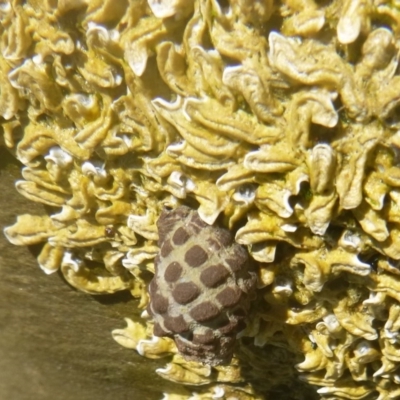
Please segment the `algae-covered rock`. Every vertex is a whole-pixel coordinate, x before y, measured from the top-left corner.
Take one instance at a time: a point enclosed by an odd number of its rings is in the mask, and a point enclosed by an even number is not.
[[[86,0],[51,2],[10,0],[0,8],[0,116],[4,143],[25,166],[15,188],[27,199],[46,205],[49,215],[23,214],[4,233],[16,245],[44,244],[37,261],[46,274],[60,270],[71,285],[92,295],[129,289],[143,311],[149,304],[149,284],[154,274],[160,234],[157,223],[163,211],[185,206],[197,212],[204,226],[229,229],[238,244],[246,246],[258,276],[256,298],[242,315],[247,325],[236,340],[233,359],[210,353],[207,360],[224,359],[227,365],[205,365],[183,359],[169,339],[152,336],[154,322],[164,321],[171,309],[158,318],[143,312],[143,328],[114,331],[116,340],[150,358],[173,355],[172,361],[158,374],[180,384],[210,385],[195,394],[169,393],[165,398],[254,398],[279,396],[302,384],[294,376],[316,387],[322,399],[395,399],[400,388],[396,369],[400,360],[395,352],[398,340],[396,313],[400,300],[399,181],[399,16],[396,6],[386,1],[311,1],[126,0],[117,3]],[[281,375],[274,374],[279,356],[269,357],[266,351],[282,349]],[[229,287],[242,284],[234,273]],[[270,371],[271,379],[265,380],[265,371]],[[209,350],[218,353],[224,345]],[[164,297],[175,292],[163,291]]]

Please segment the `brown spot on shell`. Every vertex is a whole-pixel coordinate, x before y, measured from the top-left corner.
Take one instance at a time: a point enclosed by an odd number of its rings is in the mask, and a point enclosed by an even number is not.
[[[197,321],[198,322],[202,322],[207,321],[215,317],[219,314],[219,309],[212,303],[207,301],[202,303],[201,303],[193,308],[190,313],[191,317]]]
[[[176,245],[181,245],[187,242],[187,241],[190,237],[190,236],[186,230],[182,227],[181,227],[177,229],[172,238],[173,243]]]
[[[161,314],[165,313],[167,312],[169,303],[168,304],[168,299],[158,294],[157,294],[152,297],[151,305],[152,304],[153,311]]]
[[[200,232],[202,229],[208,226],[200,217],[198,213],[193,213],[190,223],[191,223],[191,226],[196,233]]]
[[[232,244],[233,239],[231,233],[228,231],[224,229],[219,229],[215,231],[215,236],[220,244],[223,246],[221,247],[227,247]]]
[[[169,317],[165,318],[164,323],[165,327],[169,330],[174,333],[181,333],[187,331],[189,327],[182,315],[181,315],[177,317]]]
[[[198,245],[195,245],[189,249],[185,255],[185,261],[189,266],[194,267],[198,267],[203,264],[207,261],[208,257],[207,253],[203,250],[203,248]]]
[[[222,264],[218,264],[209,267],[203,271],[202,272],[200,276],[200,279],[202,283],[206,286],[210,288],[215,287],[222,283],[229,276],[229,272]]]
[[[200,293],[199,289],[194,283],[190,282],[186,282],[182,283],[179,283],[174,289],[172,293],[172,295],[176,302],[183,305],[188,303],[192,301],[198,297]]]
[[[207,241],[209,251],[214,252],[219,251],[221,248],[221,244],[216,240],[212,238],[208,238]]]
[[[168,265],[164,273],[164,277],[167,282],[172,283],[177,281],[180,277],[182,273],[183,268],[182,267],[178,262],[174,261]]]
[[[226,261],[227,263],[230,267],[233,272],[237,272],[242,269],[247,262],[248,260],[248,256],[244,248],[240,247],[236,247],[235,250],[234,254],[234,258],[228,258]]]
[[[237,288],[227,287],[219,293],[216,297],[220,304],[224,307],[230,307],[235,305],[240,301],[241,295],[242,294],[241,290]]]
[[[178,335],[177,335],[174,337],[175,343],[179,351],[185,354],[191,354],[190,347],[190,343],[182,338]]]
[[[166,257],[170,254],[173,249],[173,247],[170,241],[168,240],[164,242],[161,248],[161,255],[162,257]]]
[[[178,335],[176,335],[175,338],[175,342],[179,351],[189,355],[194,355],[199,356],[197,355],[215,351],[215,346],[210,344],[209,345],[205,344],[200,344],[202,345],[191,343],[192,342],[186,340]]]
[[[153,332],[155,336],[162,337],[167,335],[169,334],[165,331],[163,329],[160,324],[156,323],[155,322]]]

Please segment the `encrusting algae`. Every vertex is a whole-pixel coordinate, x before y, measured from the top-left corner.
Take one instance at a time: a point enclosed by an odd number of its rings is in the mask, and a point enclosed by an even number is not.
[[[164,400],[197,399],[382,399],[400,399],[400,263],[400,89],[399,58],[400,12],[397,4],[382,0],[337,0],[317,2],[310,0],[146,0],[4,1],[0,1],[0,116],[4,143],[24,165],[17,190],[28,199],[48,206],[49,215],[22,215],[4,232],[11,243],[18,245],[45,243],[37,261],[46,274],[60,270],[71,285],[89,294],[105,294],[129,289],[143,311],[141,323],[127,319],[127,328],[113,331],[114,340],[148,358],[171,357],[166,367],[156,370],[161,376],[178,384],[176,393],[165,394]],[[229,229],[237,244],[247,247],[257,278],[257,288],[241,312],[247,328],[240,330],[231,308],[224,313],[236,327],[212,340],[229,340],[199,350],[187,335],[179,351],[171,337],[153,336],[154,320],[163,326],[165,317],[177,318],[176,309],[162,309],[175,295],[160,276],[152,295],[173,296],[154,310],[149,302],[149,287],[159,249],[157,221],[165,210],[177,210],[184,206],[196,214],[208,233],[201,235],[202,244],[223,229]],[[222,256],[219,269],[232,296],[246,286],[227,266]],[[210,273],[217,281],[208,288],[215,317],[224,307],[217,297],[218,276]],[[193,292],[186,290],[178,301],[192,301]],[[186,320],[195,334],[206,329]],[[205,364],[199,362],[198,351],[206,351]]]

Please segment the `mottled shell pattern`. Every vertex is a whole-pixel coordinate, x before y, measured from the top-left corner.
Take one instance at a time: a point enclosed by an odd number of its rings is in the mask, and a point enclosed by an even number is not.
[[[256,274],[251,272],[247,251],[233,240],[232,236],[228,230],[206,224],[199,216],[198,212],[184,206],[171,211],[165,209],[158,221],[160,252],[155,261],[155,274],[149,288],[151,302],[148,307],[148,313],[154,317],[154,336],[168,336],[174,339],[178,349],[187,360],[198,361],[211,365],[227,364],[231,359],[237,333],[245,327],[244,321],[250,302],[254,296],[256,284]]]

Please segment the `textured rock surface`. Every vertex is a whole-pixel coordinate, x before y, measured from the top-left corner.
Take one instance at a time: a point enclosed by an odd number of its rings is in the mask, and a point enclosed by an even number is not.
[[[256,281],[256,274],[250,271],[250,262],[246,249],[234,242],[231,234],[228,230],[209,225],[202,221],[197,212],[185,206],[181,206],[174,210],[164,210],[158,221],[160,254],[155,259],[155,275],[149,287],[150,296],[149,313],[155,318],[154,334],[158,336],[169,336],[173,338],[179,350],[187,360],[199,361],[212,365],[227,363],[231,360],[237,332],[245,328],[244,319],[248,310],[249,302],[255,297]]]
[[[19,246],[43,244],[37,263],[48,274],[59,271],[72,286],[89,294],[104,294],[127,290],[140,299],[138,309],[145,310],[149,301],[148,287],[154,273],[154,260],[159,251],[157,221],[165,207],[190,206],[209,226],[217,222],[234,233],[236,242],[244,246],[257,264],[258,282],[257,299],[249,309],[250,319],[229,366],[206,366],[182,359],[172,338],[154,336],[152,320],[128,321],[128,328],[114,330],[114,339],[148,358],[171,357],[167,367],[156,370],[160,376],[183,385],[211,385],[205,396],[222,396],[221,391],[241,396],[248,370],[254,372],[246,397],[257,400],[256,383],[262,381],[262,393],[288,392],[295,368],[303,381],[319,387],[318,392],[323,399],[382,400],[400,395],[398,346],[400,342],[400,95],[399,57],[400,19],[397,3],[386,0],[280,0],[160,0],[77,0],[73,1],[9,0],[0,4],[0,110],[1,140],[23,164],[22,177],[15,185],[20,194],[47,207],[47,214],[21,211],[14,224],[5,230],[8,240]],[[277,356],[271,365],[270,347],[284,348],[290,354],[281,365]],[[175,293],[178,301],[194,301],[191,288]],[[173,280],[177,269],[166,275]]]

